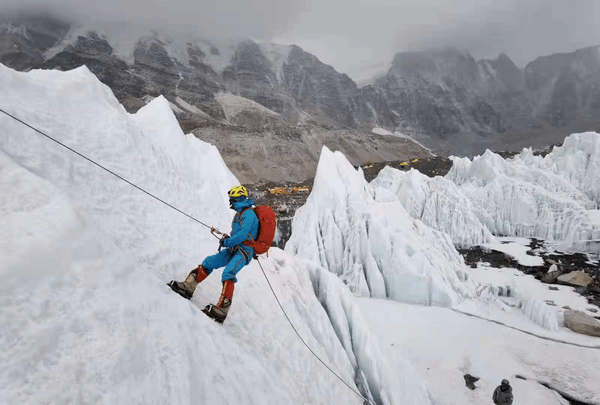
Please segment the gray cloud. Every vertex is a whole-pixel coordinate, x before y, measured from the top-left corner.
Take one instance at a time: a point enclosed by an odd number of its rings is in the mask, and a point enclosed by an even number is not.
[[[30,13],[44,13],[73,22],[98,26],[162,29],[175,34],[180,33],[227,37],[250,37],[260,39],[269,39],[278,33],[284,32],[292,15],[300,11],[305,3],[288,0],[229,1],[225,0],[208,1],[204,0],[80,0],[0,0],[0,12],[4,14],[17,14],[24,10]]]
[[[114,21],[126,26],[163,28],[173,33],[195,33],[207,36],[246,37],[283,43],[296,43],[341,71],[357,77],[381,69],[392,59],[395,51],[433,49],[445,46],[455,46],[469,51],[476,57],[494,57],[501,52],[507,53],[521,67],[538,56],[558,52],[568,52],[580,47],[600,44],[600,24],[595,24],[594,19],[600,15],[599,0],[252,0],[209,1],[171,0],[105,0],[101,1],[81,0],[0,0],[0,12],[5,13],[31,7],[75,20],[99,23]]]
[[[436,49],[445,46],[453,46],[469,51],[477,58],[495,57],[501,52],[508,54],[520,67],[539,56],[559,52],[569,52],[581,47],[600,44],[600,24],[594,23],[600,15],[600,2],[596,0],[382,0],[370,0],[363,5],[362,0],[314,0],[310,13],[302,13],[290,28],[284,38],[316,50],[320,58],[343,71],[359,76],[361,69],[391,61],[395,51]]]

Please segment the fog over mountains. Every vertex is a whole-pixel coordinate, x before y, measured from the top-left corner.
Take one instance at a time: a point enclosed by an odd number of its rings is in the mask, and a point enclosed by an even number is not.
[[[277,45],[257,42],[249,39],[216,42],[202,39],[175,39],[153,31],[129,41],[115,40],[108,32],[96,32],[48,18],[28,18],[3,23],[0,29],[0,63],[19,70],[38,68],[68,70],[84,64],[104,83],[112,89],[118,99],[130,112],[134,112],[154,97],[162,94],[170,101],[183,129],[205,139],[218,140],[225,125],[238,131],[264,135],[265,131],[293,139],[319,137],[312,159],[314,163],[325,136],[344,144],[340,137],[364,145],[365,155],[355,151],[356,161],[407,158],[428,152],[414,148],[409,156],[400,152],[407,140],[397,137],[382,140],[370,132],[376,127],[410,136],[438,153],[462,155],[481,153],[487,148],[498,150],[515,150],[527,146],[541,146],[560,142],[568,133],[599,129],[600,89],[600,54],[597,46],[538,58],[520,70],[505,53],[492,60],[477,60],[467,52],[452,48],[423,52],[402,52],[396,54],[388,72],[362,88],[348,76],[321,62],[317,57],[295,45]],[[253,171],[257,177],[273,178],[270,172],[254,167]],[[229,93],[244,99],[218,96]],[[373,144],[371,138],[378,138],[381,144]]]

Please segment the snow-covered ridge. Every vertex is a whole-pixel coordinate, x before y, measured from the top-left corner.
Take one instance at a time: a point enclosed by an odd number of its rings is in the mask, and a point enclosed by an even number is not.
[[[227,120],[234,119],[239,114],[245,111],[266,114],[271,116],[278,117],[279,114],[263,106],[256,102],[246,98],[229,93],[221,93],[216,93],[215,97],[217,101],[223,109]]]
[[[0,375],[0,397],[8,403],[192,403],[335,403],[362,404],[360,399],[308,353],[280,313],[255,262],[241,272],[227,326],[219,327],[197,309],[219,297],[220,277],[208,277],[190,303],[173,294],[164,283],[171,278],[180,278],[218,247],[216,241],[196,223],[143,194],[7,116],[0,115],[0,221],[4,226],[0,238],[0,273],[4,280],[0,288],[0,356],[3,365]],[[109,91],[84,67],[69,72],[49,71],[16,72],[0,65],[1,107],[186,212],[221,229],[228,229],[231,218],[225,193],[236,182],[214,147],[183,134],[165,99],[161,96],[130,116]],[[366,328],[354,323],[362,320],[350,314],[346,321],[371,349],[353,356],[342,343],[315,291],[305,264],[275,248],[263,265],[288,315],[311,348],[347,382],[365,381],[372,393],[398,405],[415,394],[396,387],[382,371],[390,367]],[[329,283],[330,305],[343,295],[341,283]],[[352,295],[344,297],[346,308],[351,308]],[[428,398],[427,389],[419,388],[417,392]]]
[[[475,287],[464,270],[464,263],[447,234],[432,229],[410,216],[392,192],[380,187],[374,188],[365,181],[362,171],[354,169],[340,152],[333,153],[324,146],[311,193],[305,205],[297,211],[294,218],[292,236],[285,247],[287,251],[316,262],[341,278],[356,295],[378,298],[388,298],[401,301],[429,305],[452,306],[465,297],[475,296]]]

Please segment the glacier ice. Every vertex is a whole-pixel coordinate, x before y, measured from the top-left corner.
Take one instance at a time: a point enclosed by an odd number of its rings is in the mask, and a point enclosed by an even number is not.
[[[456,245],[464,247],[494,242],[491,234],[502,236],[536,237],[541,239],[559,241],[561,249],[593,252],[600,251],[600,226],[591,222],[592,214],[599,204],[600,188],[600,134],[590,132],[582,134],[574,134],[566,138],[563,146],[554,148],[546,157],[534,156],[532,149],[525,149],[512,159],[505,159],[489,150],[473,159],[452,157],[453,165],[446,177],[429,178],[414,170],[405,172],[388,167],[384,168],[371,185],[393,191],[412,217],[419,219],[432,228],[448,233]]]
[[[392,366],[388,362],[380,346],[372,333],[355,297],[342,282],[332,273],[313,262],[303,261],[307,268],[317,297],[325,309],[330,319],[338,337],[347,352],[351,362],[357,371],[357,385],[362,386],[366,383],[366,388],[371,394],[376,403],[387,404],[400,404],[404,403],[419,404],[425,404],[436,403],[428,389],[422,382],[413,366],[403,357],[398,357]],[[390,390],[391,385],[397,389]]]
[[[565,138],[562,146],[553,148],[552,152],[544,157],[534,155],[531,148],[523,150],[521,154],[515,157],[515,162],[521,162],[527,166],[549,172],[563,179],[583,193],[600,208],[600,134],[593,132],[587,132],[578,134],[573,134]]]
[[[494,242],[494,238],[486,226],[479,221],[477,213],[481,208],[470,201],[453,182],[440,176],[429,178],[413,168],[408,173],[386,166],[370,184],[374,187],[381,187],[393,192],[412,217],[421,220],[424,224],[448,234],[457,246],[466,247]]]
[[[191,303],[171,293],[164,281],[182,276],[218,247],[216,240],[196,223],[147,196],[8,117],[0,115],[0,186],[3,191],[0,195],[0,273],[4,281],[0,287],[0,360],[0,397],[9,403],[251,403],[362,403],[361,399],[309,354],[279,310],[255,261],[242,272],[228,323],[222,328],[203,315],[198,309],[219,296],[220,277],[209,277],[199,288]],[[237,182],[214,147],[182,133],[164,97],[156,98],[136,114],[128,114],[105,87],[84,67],[69,72],[47,71],[16,72],[0,65],[0,86],[8,111],[202,221],[227,229],[232,216],[227,206],[226,190]],[[311,283],[306,267],[276,248],[262,264],[288,315],[309,346],[352,387],[362,372],[341,342]],[[370,378],[370,384],[387,398],[402,398],[404,394],[386,381]],[[360,356],[365,365],[386,363],[374,349]],[[358,331],[364,328],[356,323],[352,326]]]
[[[473,296],[475,288],[464,268],[464,261],[453,245],[451,238],[445,233],[435,230],[412,218],[392,192],[380,187],[374,188],[365,181],[362,171],[354,169],[343,155],[323,147],[313,187],[305,205],[297,211],[292,224],[292,235],[286,246],[286,251],[316,262],[338,276],[356,295],[378,298],[387,298],[416,304],[450,306],[465,297]]]
[[[533,156],[531,149],[527,149],[513,159],[507,160],[488,150],[482,155],[471,160],[467,158],[453,158],[453,166],[446,177],[457,185],[463,194],[479,208],[474,211],[481,222],[494,234],[512,236],[535,237],[543,239],[561,241],[561,248],[567,250],[585,249],[586,241],[600,239],[600,229],[595,228],[589,219],[588,210],[594,209],[597,204],[597,164],[600,154],[599,143],[600,135],[595,133],[571,135],[565,139],[565,146],[555,149],[545,157]]]

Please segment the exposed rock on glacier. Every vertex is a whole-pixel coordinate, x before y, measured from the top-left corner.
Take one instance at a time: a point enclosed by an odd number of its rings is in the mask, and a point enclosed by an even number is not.
[[[386,166],[371,184],[375,187],[381,187],[393,192],[404,207],[413,218],[419,219],[425,224],[435,229],[445,232],[450,235],[454,243],[460,246],[465,247],[493,242],[494,238],[486,226],[479,221],[477,212],[482,208],[473,204],[452,181],[441,177],[430,178],[415,170],[404,172]]]
[[[575,271],[566,274],[560,275],[557,279],[559,283],[577,287],[587,287],[592,281],[593,283],[593,278],[584,272],[582,271]]]
[[[564,314],[565,326],[577,333],[600,337],[600,324],[597,320],[581,311],[567,310]]]
[[[373,188],[365,180],[361,170],[356,171],[340,152],[333,153],[324,146],[312,191],[305,205],[297,211],[293,223],[293,232],[285,250],[314,261],[340,277],[355,294],[420,304],[449,306],[458,302],[461,298],[474,296],[475,287],[464,269],[464,262],[454,247],[451,238],[445,233],[432,229],[411,217],[392,192],[382,188]]]

